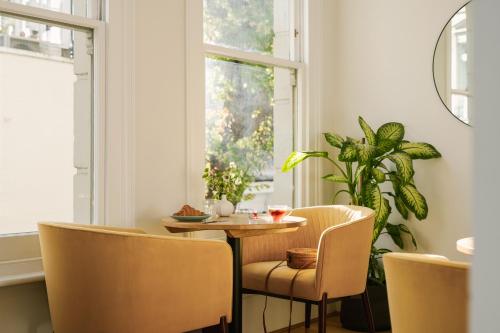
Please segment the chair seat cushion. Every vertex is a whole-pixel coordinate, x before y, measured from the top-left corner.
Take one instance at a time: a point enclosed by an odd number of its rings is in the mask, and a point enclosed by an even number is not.
[[[276,268],[271,274],[268,281],[268,287],[266,291],[265,285],[267,274],[281,261],[266,261],[247,264],[242,267],[243,288],[257,291],[264,292],[286,296],[290,296],[290,287],[293,279],[298,270],[290,268],[286,265],[286,261],[282,263],[280,267]],[[293,297],[316,301],[320,299],[315,287],[316,273],[316,269],[302,269],[298,274],[293,287]]]

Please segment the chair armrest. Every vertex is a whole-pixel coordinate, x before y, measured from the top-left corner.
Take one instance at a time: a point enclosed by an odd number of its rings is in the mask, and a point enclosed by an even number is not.
[[[318,255],[316,282],[316,289],[322,294],[326,292],[329,298],[333,298],[360,294],[365,290],[371,246],[374,219],[372,215],[354,221],[345,223],[328,228],[323,233],[320,239]]]

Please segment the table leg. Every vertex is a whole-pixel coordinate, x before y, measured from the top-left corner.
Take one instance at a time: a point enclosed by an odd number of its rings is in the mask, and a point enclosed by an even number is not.
[[[232,312],[232,321],[229,326],[229,333],[242,333],[242,265],[242,258],[240,238],[227,237],[227,243],[231,246],[233,253],[233,289]]]

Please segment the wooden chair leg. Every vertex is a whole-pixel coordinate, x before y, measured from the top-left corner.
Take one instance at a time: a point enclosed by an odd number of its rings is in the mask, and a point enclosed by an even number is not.
[[[369,299],[368,291],[366,289],[362,295],[362,297],[363,303],[366,321],[367,321],[369,330],[370,333],[375,333],[375,328],[373,316]]]
[[[326,333],[326,327],[327,307],[327,295],[328,294],[324,293],[320,302],[319,301],[318,314],[318,333]]]
[[[305,303],[305,328],[310,328],[311,320],[311,303]]]
[[[221,333],[228,333],[229,331],[228,323],[227,320],[226,316],[224,316],[220,318],[219,331]]]

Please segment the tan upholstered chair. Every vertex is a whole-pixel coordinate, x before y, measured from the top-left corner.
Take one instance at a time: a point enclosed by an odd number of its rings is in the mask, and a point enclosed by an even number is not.
[[[225,242],[149,235],[137,229],[110,228],[69,224],[39,223],[40,238],[52,323],[55,333],[132,333],[183,332],[219,324],[222,331],[227,330],[227,321],[231,321],[232,275],[232,251]]]
[[[289,298],[291,281],[297,270],[289,268],[285,265],[274,270],[268,278],[267,290],[265,284],[268,272],[281,261],[286,260],[286,250],[292,248],[318,248],[317,269],[305,269],[300,271],[294,283],[293,294],[294,300],[306,302],[306,327],[310,326],[311,303],[319,305],[319,332],[323,333],[326,329],[326,306],[328,302],[349,296],[363,294],[367,319],[373,331],[373,320],[367,299],[366,286],[368,264],[371,245],[374,221],[374,211],[364,207],[334,205],[336,206],[323,206],[295,209],[291,215],[307,218],[307,226],[301,228],[296,232],[245,238],[243,242],[243,288],[245,293],[252,293],[263,294],[283,298]]]
[[[384,255],[383,260],[386,273],[392,329],[392,333],[468,333],[468,290],[469,264],[465,263],[450,261],[443,257],[415,254],[391,253]]]

